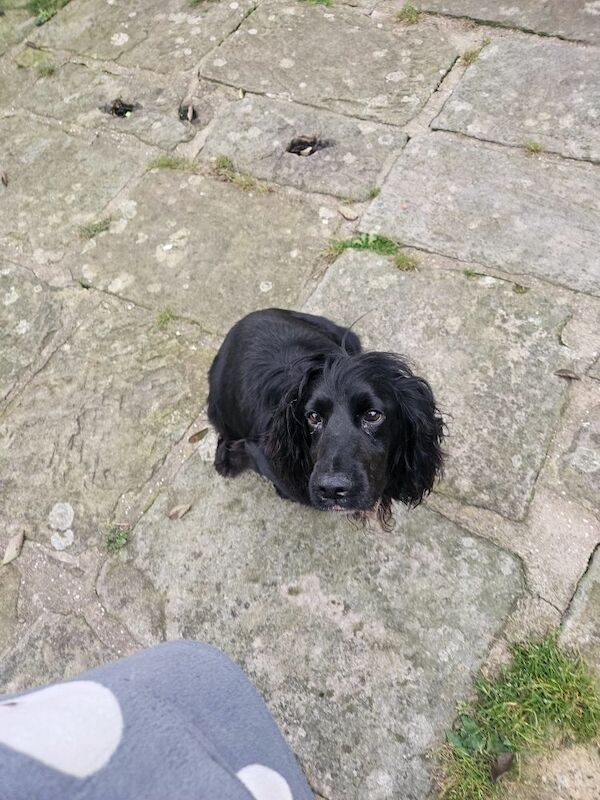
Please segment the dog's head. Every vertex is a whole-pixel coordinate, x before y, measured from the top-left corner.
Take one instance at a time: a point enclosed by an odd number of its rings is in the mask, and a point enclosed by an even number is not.
[[[389,521],[391,501],[398,500],[409,506],[417,505],[430,490],[441,469],[443,424],[428,383],[415,375],[399,357],[388,353],[368,352],[352,356],[344,354],[307,369],[300,383],[285,396],[274,417],[269,450],[283,479],[298,496],[302,496],[317,508],[350,512],[366,512],[377,508],[382,523]]]

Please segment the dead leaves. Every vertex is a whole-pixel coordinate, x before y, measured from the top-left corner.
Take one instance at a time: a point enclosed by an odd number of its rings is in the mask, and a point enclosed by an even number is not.
[[[195,444],[199,442],[204,439],[208,432],[208,428],[204,428],[194,433],[188,438],[188,443]]]
[[[496,782],[508,771],[514,762],[515,754],[512,752],[500,752],[495,758],[490,767],[491,776],[493,781]]]
[[[168,517],[171,520],[178,520],[183,518],[191,509],[191,504],[183,504],[173,507],[170,512],[169,510]]]
[[[563,378],[567,380],[581,380],[580,376],[572,370],[568,369],[558,369],[554,374],[559,377]]]
[[[6,548],[2,562],[2,566],[9,564],[19,556],[21,552],[25,539],[25,535],[23,531],[21,531],[14,535],[9,541]]]

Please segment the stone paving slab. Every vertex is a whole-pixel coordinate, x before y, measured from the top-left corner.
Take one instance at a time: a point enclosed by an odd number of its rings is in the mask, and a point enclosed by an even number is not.
[[[232,158],[237,168],[263,179],[289,185],[308,191],[330,193],[344,198],[367,199],[370,189],[378,185],[381,171],[388,160],[403,147],[409,137],[394,127],[345,117],[293,103],[276,101],[256,96],[247,96],[241,101],[231,106],[218,117],[210,132],[202,152],[203,156],[227,155]],[[288,152],[291,143],[300,136],[315,136],[325,146],[306,156]]]
[[[144,40],[153,26],[152,15],[165,5],[158,0],[129,0],[125,3],[119,2],[106,2],[100,3],[96,0],[77,0],[69,3],[60,12],[47,22],[33,31],[27,39],[36,46],[69,51],[107,61],[114,60]]]
[[[600,160],[600,124],[598,118],[600,103],[600,52],[568,43],[543,39],[535,40],[499,38],[483,49],[476,61],[470,66],[433,124],[433,128],[455,131],[479,138],[522,147],[528,140],[539,144],[544,150],[579,159]]]
[[[514,558],[425,509],[399,515],[397,529],[391,535],[359,529],[347,520],[281,501],[267,483],[251,473],[231,482],[218,478],[211,464],[195,455],[136,527],[128,551],[107,563],[97,585],[106,608],[145,641],[156,628],[156,598],[164,597],[164,626],[168,638],[190,637],[214,643],[238,660],[265,696],[316,789],[330,800],[401,797],[422,800],[429,787],[431,764],[425,757],[430,747],[439,744],[454,714],[454,704],[468,686],[470,672],[477,667],[521,589],[520,570]],[[192,503],[191,511],[179,521],[168,520],[169,509],[180,503]],[[462,668],[455,668],[459,654]]]
[[[352,9],[286,2],[280,3],[263,3],[225,43],[203,60],[200,72],[202,76],[256,93],[288,99],[352,116],[398,125],[404,124],[420,110],[457,57],[456,50],[437,29],[418,30],[408,29],[393,22],[377,23]]]
[[[38,369],[48,357],[53,345],[65,324],[62,318],[61,304],[48,288],[35,279],[30,272],[4,261],[0,261],[0,351],[2,355],[0,362],[0,409],[8,396],[22,380]]]
[[[138,489],[152,474],[204,405],[207,393],[206,374],[214,353],[204,346],[197,326],[172,321],[167,330],[160,330],[155,316],[118,300],[81,289],[72,289],[47,295],[47,303],[65,307],[61,315],[77,321],[75,330],[12,400],[0,419],[0,459],[3,484],[0,496],[0,517],[6,522],[0,531],[0,547],[2,551],[13,529],[24,529],[28,538],[57,548],[72,536],[64,531],[73,531],[72,554],[91,544],[104,544],[115,504],[124,492]],[[64,515],[68,521],[59,525],[55,520],[57,502],[70,504]],[[33,326],[35,319],[30,313],[23,318]]]
[[[600,380],[600,355],[594,363],[590,368],[588,372],[589,376],[596,380]]]
[[[13,45],[25,38],[34,25],[34,19],[30,13],[24,9],[14,8],[9,8],[4,14],[0,14],[0,56],[8,50]]]
[[[499,268],[505,272],[539,277],[575,290],[600,295],[600,167],[541,156],[441,133],[412,139],[404,149],[388,177],[380,195],[370,205],[361,223],[362,230],[388,235],[406,244],[464,260]]]
[[[152,27],[145,39],[120,57],[119,63],[140,67],[162,73],[167,73],[195,68],[203,57],[218,45],[239,26],[242,21],[256,6],[258,0],[238,0],[219,2],[206,0],[192,7],[190,0],[164,0],[152,7],[153,13],[150,19]]]
[[[50,257],[59,258],[67,241],[78,237],[78,229],[81,224],[97,221],[107,204],[151,156],[152,151],[137,142],[126,143],[109,133],[101,134],[80,131],[78,136],[68,134],[67,130],[21,116],[0,119],[0,163],[7,175],[8,185],[0,184],[0,200],[3,212],[0,216],[0,246],[13,248],[15,252],[35,255],[37,251],[47,251]],[[38,256],[43,260],[43,252]]]
[[[568,452],[563,457],[560,471],[562,480],[570,489],[576,497],[582,497],[600,512],[600,404],[590,410],[575,437]],[[600,392],[597,397],[600,401]]]
[[[21,105],[17,100],[18,97],[22,92],[25,97],[27,92],[34,83],[38,76],[33,70],[27,70],[19,69],[15,63],[6,57],[0,59],[0,118],[14,115],[15,104]]]
[[[510,283],[485,276],[468,278],[461,273],[442,270],[401,273],[387,259],[367,253],[347,252],[331,267],[307,306],[311,312],[326,313],[343,324],[350,325],[359,319],[356,329],[368,348],[396,351],[415,361],[422,374],[429,379],[447,420],[447,474],[440,490],[471,504],[485,507],[517,520],[524,515],[556,421],[565,397],[564,382],[553,374],[564,358],[556,333],[568,317],[568,309],[534,292],[515,294]],[[499,476],[510,476],[510,480],[498,480]]]
[[[507,790],[510,794],[511,800],[582,800],[597,800],[600,783],[600,749],[593,743],[586,745],[569,743],[558,750],[549,748],[544,752],[529,755],[520,766],[518,781],[512,780]]]
[[[0,569],[0,597],[2,601],[0,604],[0,655],[12,644],[14,633],[17,627],[17,606],[20,582],[20,578],[17,570],[15,566],[8,565]]]
[[[581,41],[595,43],[600,42],[600,7],[597,0],[543,0],[507,0],[499,2],[494,0],[420,0],[415,0],[414,5],[423,10],[443,13],[453,16],[465,17],[484,22],[489,22],[543,34]]]
[[[577,648],[591,665],[600,671],[600,546],[598,546],[582,579],[571,604],[563,626],[561,637],[562,642],[569,646]]]
[[[39,79],[27,93],[27,108],[35,113],[97,130],[109,129],[136,137],[142,141],[162,148],[171,149],[181,142],[190,140],[197,132],[192,124],[179,118],[179,107],[185,92],[185,82],[169,82],[161,78],[149,79],[145,73],[116,74],[105,65],[101,69],[89,67],[81,63],[67,63],[57,69],[51,77]],[[135,106],[128,117],[117,116],[105,109],[118,99]],[[22,95],[20,91],[15,100],[22,106]]]
[[[19,639],[14,649],[4,654],[0,661],[0,684],[3,693],[10,693],[71,677],[82,671],[89,669],[114,659],[114,653],[95,634],[83,618],[74,614],[67,615],[52,613],[46,613],[39,618]]]
[[[179,315],[198,321],[206,330],[223,333],[244,314],[261,307],[277,306],[292,307],[302,302],[307,291],[304,287],[317,263],[335,224],[336,208],[314,206],[299,199],[290,198],[282,192],[247,191],[219,179],[175,170],[154,170],[145,176],[124,206],[124,213],[111,230],[74,258],[73,272],[98,287],[156,309],[170,308]]]

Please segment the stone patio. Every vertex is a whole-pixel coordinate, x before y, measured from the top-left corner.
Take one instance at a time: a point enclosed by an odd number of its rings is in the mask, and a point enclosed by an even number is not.
[[[23,0],[0,0],[0,396],[0,554],[15,536],[26,536],[19,556],[0,569],[0,692],[58,679],[164,639],[187,637],[212,642],[239,662],[264,696],[317,794],[327,800],[422,800],[436,797],[436,754],[476,671],[502,661],[510,642],[563,623],[562,637],[600,671],[600,113],[600,3],[518,0],[509,4],[450,0],[414,2],[424,12],[415,25],[398,22],[399,0],[351,0],[321,5],[298,0],[168,0],[141,2],[73,0],[46,24],[36,26]],[[392,534],[285,503],[254,473],[226,482],[212,468],[215,437],[206,420],[207,369],[230,324],[250,310],[272,306],[303,308],[354,326],[367,347],[404,353],[431,382],[448,421],[446,474],[421,509],[398,509]],[[568,783],[569,797],[587,800],[600,781],[598,756],[585,748],[530,764],[521,788],[523,800],[549,798]],[[391,236],[418,260],[416,270],[402,272],[389,257],[354,251],[328,257],[328,243],[360,232]],[[107,536],[127,529],[129,542],[117,553],[107,551]],[[315,152],[296,154],[291,142],[302,135],[316,140]],[[232,159],[232,170],[217,169],[220,155]],[[481,48],[467,64],[460,54]]]

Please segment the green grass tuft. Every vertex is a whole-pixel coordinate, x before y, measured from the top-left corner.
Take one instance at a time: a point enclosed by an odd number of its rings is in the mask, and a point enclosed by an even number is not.
[[[48,77],[54,75],[56,71],[55,65],[48,63],[41,63],[35,67],[38,74],[42,77]]]
[[[416,270],[419,263],[417,257],[404,251],[399,251],[395,256],[393,262],[396,268],[402,271],[411,271]]]
[[[128,525],[120,524],[112,524],[109,529],[106,540],[106,549],[111,553],[116,553],[126,546],[129,540],[130,528]]]
[[[301,0],[304,2],[311,5],[320,5],[324,6],[329,7],[332,5],[332,0]]]
[[[490,38],[485,38],[479,47],[468,50],[463,53],[461,57],[461,61],[466,65],[472,64],[478,57],[482,51],[490,42]]]
[[[473,270],[467,268],[463,270],[464,277],[471,278],[477,277],[481,274]]]
[[[165,307],[158,312],[157,317],[157,324],[159,329],[163,331],[167,329],[169,324],[174,318],[174,313],[172,309],[168,307]]]
[[[392,240],[386,237],[375,234],[370,234],[362,233],[354,236],[348,239],[341,240],[337,239],[330,242],[327,253],[331,256],[336,256],[347,249],[368,250],[383,255],[395,255],[398,251],[398,245]]]
[[[448,743],[442,755],[444,774],[441,787],[441,797],[445,800],[485,800],[499,795],[490,771],[499,753],[518,753],[533,749],[558,736],[563,740],[588,741],[600,735],[600,697],[594,678],[578,655],[562,649],[557,642],[557,633],[552,633],[540,640],[517,644],[512,647],[512,661],[493,679],[480,677],[476,683],[476,700],[460,709],[460,715],[452,730],[447,733]]]
[[[413,6],[410,2],[406,2],[396,17],[397,21],[404,22],[410,24],[414,24],[418,22],[421,12]]]
[[[517,294],[524,294],[528,292],[529,288],[517,283],[513,284],[513,292]]]
[[[171,154],[164,154],[159,156],[148,163],[148,169],[167,169],[193,172],[197,172],[199,167],[198,163],[192,160]]]
[[[542,145],[537,142],[533,140],[530,140],[525,143],[525,148],[529,153],[534,154],[540,153],[542,150]]]
[[[233,184],[239,188],[246,190],[255,189],[261,192],[266,192],[270,191],[269,187],[264,183],[255,179],[252,176],[241,173],[237,171],[231,158],[225,155],[217,155],[214,161],[213,170],[218,177]]]
[[[92,239],[97,235],[108,230],[110,226],[112,219],[111,217],[107,217],[99,221],[82,225],[79,228],[79,234],[82,239]]]
[[[58,11],[68,4],[69,0],[30,0],[27,6],[28,10],[36,17],[35,24],[39,26],[50,20]]]
[[[368,189],[368,195],[369,199],[373,199],[377,197],[380,193],[380,188],[377,186],[373,186]]]

